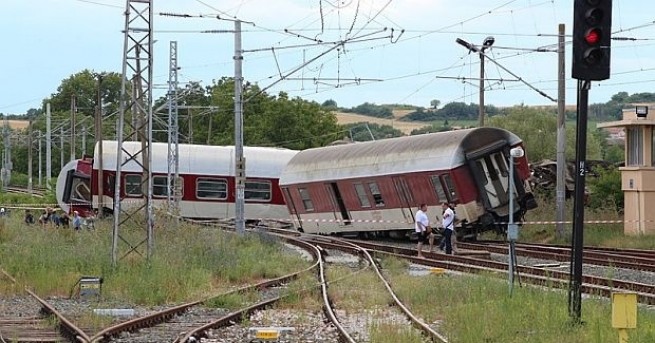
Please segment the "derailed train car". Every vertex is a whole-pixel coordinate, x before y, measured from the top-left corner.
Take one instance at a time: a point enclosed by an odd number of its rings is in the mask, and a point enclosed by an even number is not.
[[[235,186],[234,146],[212,146],[179,144],[179,172],[181,183],[180,216],[188,218],[203,219],[234,218]],[[98,144],[92,157],[71,161],[62,168],[57,181],[56,196],[60,207],[67,212],[77,211],[83,216],[92,215],[95,210],[109,212],[113,210],[118,145],[116,141],[104,141],[102,157],[103,171],[102,192],[98,183],[100,162]],[[288,218],[288,213],[278,183],[281,172],[287,162],[299,151],[286,149],[259,147],[244,147],[244,156],[246,160],[245,205],[245,218]],[[153,206],[165,209],[168,198],[168,145],[164,143],[152,143]],[[133,160],[122,167],[120,190],[125,206],[138,202],[143,198],[142,182],[142,166]],[[141,150],[141,142],[123,142],[123,150],[132,155]]]
[[[430,221],[441,220],[441,202],[455,204],[459,223],[458,236],[471,237],[488,230],[504,231],[509,217],[509,200],[515,199],[514,219],[518,219],[537,206],[528,184],[529,172],[526,155],[514,159],[514,166],[509,165],[510,149],[523,146],[521,139],[510,131],[494,128],[469,129],[310,149],[299,152],[287,164],[280,177],[280,186],[294,224],[299,230],[310,233],[334,234],[353,233],[374,233],[378,235],[405,236],[413,231],[413,216],[420,203],[427,203]],[[514,197],[509,196],[509,181],[514,183]],[[509,180],[509,167],[515,168],[514,180]]]

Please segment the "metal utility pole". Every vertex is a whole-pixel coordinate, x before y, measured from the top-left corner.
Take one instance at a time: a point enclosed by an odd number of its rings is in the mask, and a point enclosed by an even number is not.
[[[117,154],[114,199],[114,215],[112,249],[112,265],[116,266],[119,259],[134,252],[149,260],[154,250],[153,229],[154,223],[152,197],[152,128],[152,113],[153,39],[152,35],[153,29],[152,21],[153,15],[152,0],[126,0],[124,39],[124,49],[122,70],[120,106],[117,135]],[[131,169],[137,168],[142,170],[141,185],[140,189],[143,201],[139,203],[122,204],[125,192],[121,192],[122,169],[127,166]],[[134,243],[130,242],[127,237],[120,234],[121,227],[126,223],[136,224],[145,222],[146,237]],[[128,70],[133,71],[137,86],[136,92],[130,93],[127,86]],[[131,108],[135,109],[132,114],[138,116],[136,127],[129,119],[127,113]],[[119,255],[119,240],[127,244],[127,249]],[[128,143],[132,137],[141,142],[140,146]],[[130,133],[125,137],[124,129],[125,125],[131,126]],[[132,187],[131,193],[139,192]],[[145,253],[141,247],[146,244]],[[144,220],[139,220],[139,216],[144,216]]]
[[[188,127],[188,142],[189,144],[193,144],[193,121],[192,112],[190,108],[187,109]]]
[[[27,141],[28,151],[28,190],[30,194],[32,193],[33,185],[33,180],[32,173],[33,175],[32,167],[33,163],[32,158],[32,152],[33,148],[32,139],[32,120],[29,120],[28,127],[28,138],[27,136],[28,142]]]
[[[168,190],[167,195],[169,213],[174,215],[176,227],[179,225],[179,203],[181,195],[179,181],[179,129],[177,96],[178,80],[177,49],[177,41],[170,41],[169,87],[168,98],[168,162],[167,185]]]
[[[74,94],[71,97],[71,121],[70,144],[70,159],[71,161],[75,159],[75,155],[76,129],[75,131],[76,123],[76,98]]]
[[[235,119],[235,177],[236,185],[235,220],[236,230],[238,234],[243,234],[245,230],[244,205],[245,199],[245,159],[243,155],[243,110],[242,87],[243,80],[242,75],[242,66],[243,60],[241,42],[241,20],[234,21],[235,29],[235,53],[234,57],[235,65],[235,75],[234,79],[235,87],[234,105]]]
[[[104,176],[103,153],[103,136],[102,115],[103,111],[102,102],[102,91],[101,93],[103,74],[97,74],[97,88],[96,111],[94,120],[95,140],[95,146],[97,146],[98,154],[94,158],[98,160],[98,175],[97,180],[98,198],[98,217],[102,218],[104,214]]]
[[[39,129],[38,132],[38,181],[38,186],[42,188],[42,133]]]
[[[479,127],[484,127],[485,106],[484,89],[485,74],[484,61],[485,56],[484,52],[493,45],[495,41],[495,37],[487,36],[483,42],[482,46],[479,47],[463,40],[458,38],[456,40],[457,43],[465,47],[471,51],[479,54],[480,62],[480,69],[479,92]]]
[[[46,177],[46,186],[49,191],[52,187],[50,181],[52,173],[52,143],[51,120],[51,112],[50,103],[47,103],[46,106]]]
[[[559,239],[563,238],[564,234],[565,205],[566,179],[565,181],[566,161],[565,153],[566,147],[565,110],[565,89],[566,85],[565,78],[565,24],[559,24],[558,53],[558,117],[557,140],[557,164],[556,187],[556,234]]]

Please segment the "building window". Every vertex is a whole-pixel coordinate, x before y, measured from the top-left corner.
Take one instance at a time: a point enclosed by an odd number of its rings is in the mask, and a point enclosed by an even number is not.
[[[432,175],[431,178],[432,183],[438,199],[441,202],[447,201],[447,199],[445,191],[440,180],[439,176],[435,175]]]
[[[141,175],[126,175],[125,178],[125,194],[128,196],[142,196]]]
[[[227,181],[222,179],[198,178],[196,185],[196,194],[197,198],[204,199],[212,199],[223,200],[227,199]]]
[[[653,129],[654,130],[651,130],[652,137],[651,158],[651,166],[655,166],[655,129]]]
[[[357,196],[358,196],[361,207],[371,207],[371,205],[365,190],[364,186],[360,183],[359,183],[354,184],[354,185],[356,192]]]
[[[641,127],[629,127],[627,134],[627,157],[628,159],[626,165],[629,166],[643,166],[643,131]]]
[[[305,188],[299,188],[298,190],[304,207],[306,211],[313,211],[314,207],[309,194],[308,190]]]
[[[267,202],[271,200],[271,183],[268,181],[246,181],[245,184],[245,195],[244,193],[245,200],[256,201]]]
[[[369,183],[368,182],[369,189],[373,197],[376,207],[381,207],[385,205],[378,187],[377,183],[373,182]]]

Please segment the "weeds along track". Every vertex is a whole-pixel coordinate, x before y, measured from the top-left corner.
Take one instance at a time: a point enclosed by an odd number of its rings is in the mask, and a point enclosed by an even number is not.
[[[384,254],[412,261],[413,263],[469,273],[475,273],[486,272],[503,278],[507,277],[508,263],[486,259],[437,253],[424,253],[425,258],[419,258],[415,256],[416,252],[415,248],[405,248],[397,246],[352,240],[349,240],[366,249],[380,254]],[[630,281],[590,275],[585,271],[583,277],[582,292],[589,294],[611,298],[611,293],[617,291],[631,291],[636,292],[640,303],[651,305],[655,304],[655,284],[636,281]],[[570,276],[569,272],[542,267],[527,266],[519,263],[516,267],[519,282],[525,282],[537,285],[558,288],[567,289]]]
[[[412,313],[410,309],[405,305],[395,293],[390,283],[380,269],[376,262],[367,249],[357,244],[340,239],[335,238],[331,238],[313,235],[302,235],[302,239],[323,248],[338,250],[346,252],[353,255],[359,256],[365,260],[372,269],[384,287],[386,291],[393,301],[393,305],[397,308],[408,321],[413,326],[421,332],[425,336],[426,340],[433,342],[438,342],[447,343],[448,341],[446,337],[438,332]]]
[[[193,342],[205,337],[205,333],[209,330],[226,325],[230,325],[241,320],[245,315],[275,303],[281,299],[280,289],[274,287],[283,285],[303,274],[316,269],[320,263],[319,254],[302,246],[302,242],[299,243],[289,239],[287,243],[300,245],[311,254],[315,262],[311,267],[276,278],[241,287],[232,291],[220,294],[204,299],[180,305],[127,321],[104,329],[90,338],[90,342],[170,342]],[[231,312],[225,309],[212,308],[207,305],[222,298],[254,291],[260,299],[253,305]]]
[[[26,287],[23,287],[24,292],[27,293],[28,297],[17,297],[10,302],[11,308],[1,308],[0,313],[0,341],[5,342],[89,342],[89,336],[66,318],[51,305]],[[14,278],[5,271],[0,268],[0,279],[6,279],[15,287],[21,287]]]

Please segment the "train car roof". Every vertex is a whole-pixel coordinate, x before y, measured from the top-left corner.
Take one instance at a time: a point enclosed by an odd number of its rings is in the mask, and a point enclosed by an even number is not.
[[[234,146],[216,146],[179,144],[179,173],[184,174],[213,175],[234,175],[234,159],[235,151]],[[278,178],[287,163],[298,151],[280,148],[258,147],[244,147],[243,153],[246,160],[246,177]],[[152,169],[153,173],[167,174],[168,170],[168,143],[152,143]],[[115,170],[117,161],[117,141],[103,141],[103,169],[108,170]],[[141,148],[141,142],[123,142],[123,149],[131,154],[137,153]],[[142,172],[141,166],[134,161],[130,161],[122,167],[122,172]],[[99,160],[94,157],[93,167],[98,170]],[[98,156],[100,145],[96,144],[94,156]],[[124,151],[123,160],[127,160],[128,156]]]
[[[300,152],[288,163],[280,178],[280,185],[286,185],[328,180],[355,178],[433,170],[449,170],[464,164],[466,160],[466,154],[475,152],[488,146],[503,143],[513,145],[520,143],[521,139],[513,133],[502,129],[485,127],[403,137],[309,149]]]

